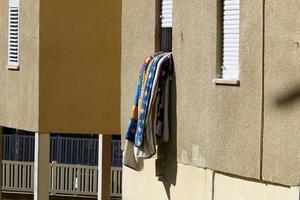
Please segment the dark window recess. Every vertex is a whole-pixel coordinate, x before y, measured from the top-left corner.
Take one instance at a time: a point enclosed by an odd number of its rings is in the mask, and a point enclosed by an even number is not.
[[[172,28],[161,28],[161,51],[170,52],[172,51]]]

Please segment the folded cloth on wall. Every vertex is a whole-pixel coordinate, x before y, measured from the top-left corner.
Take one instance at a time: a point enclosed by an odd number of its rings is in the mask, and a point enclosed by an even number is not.
[[[156,145],[169,140],[168,108],[169,104],[169,82],[171,79],[171,69],[173,65],[171,53],[158,52],[146,58],[140,70],[136,90],[136,95],[134,100],[134,104],[125,138],[126,139],[125,144],[123,160],[125,166],[127,166],[136,170],[141,170],[143,166],[143,159],[152,157],[156,152]]]

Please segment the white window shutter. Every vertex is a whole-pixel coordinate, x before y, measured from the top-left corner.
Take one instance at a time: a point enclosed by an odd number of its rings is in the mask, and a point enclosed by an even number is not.
[[[9,0],[9,13],[8,32],[8,65],[17,68],[19,65],[19,0]]]
[[[240,18],[240,0],[224,0],[224,4],[223,29],[223,55],[222,78],[225,79],[235,79],[235,80],[239,79],[239,52]]]
[[[164,28],[171,28],[172,26],[172,0],[162,0],[162,12],[161,19],[162,17],[161,23],[161,27]]]

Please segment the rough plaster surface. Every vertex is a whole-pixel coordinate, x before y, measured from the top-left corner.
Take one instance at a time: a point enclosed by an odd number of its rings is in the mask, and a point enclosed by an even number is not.
[[[188,4],[182,1],[174,1],[174,15],[173,48],[176,74],[177,96],[177,146],[178,158],[182,158],[181,154],[187,154],[187,159],[178,160],[185,163],[227,172],[244,176],[259,178],[260,136],[261,99],[262,61],[262,0],[241,1],[240,76],[241,83],[240,87],[224,86],[216,86],[211,80],[215,76],[219,61],[216,44],[218,39],[217,30],[221,28],[217,24],[217,1],[202,1],[192,0]]]
[[[173,7],[174,13],[173,48],[176,78],[174,82],[175,88],[175,93],[172,97],[176,103],[173,109],[172,132],[174,141],[171,147],[176,154],[168,157],[183,163],[223,171],[248,177],[259,178],[260,156],[260,143],[262,83],[262,0],[247,0],[241,2],[241,78],[241,83],[240,87],[228,86],[217,86],[212,82],[220,62],[220,55],[217,54],[218,30],[222,28],[217,24],[217,0],[207,1],[190,0],[187,4],[185,1],[173,1]],[[124,0],[123,4],[122,39],[122,71],[121,85],[122,113],[121,117],[123,134],[126,130],[134,96],[137,71],[145,56],[155,50],[155,20],[154,1],[138,0]]]
[[[2,0],[0,3],[1,12],[0,23],[0,30],[1,34],[0,41],[0,92],[1,96],[0,101],[0,125],[2,126],[11,127],[33,131],[38,130],[38,115],[39,75],[38,77],[39,69],[39,0],[32,0],[28,1],[24,0],[20,0],[20,71],[7,70],[7,66],[8,24],[8,0]]]
[[[300,50],[299,46],[300,38],[300,17],[299,12],[300,6],[300,2],[295,0],[287,2],[283,0],[266,1],[266,25],[265,32],[266,36],[265,43],[265,115],[264,141],[263,164],[263,178],[268,181],[277,182],[288,185],[300,185],[300,153],[299,149],[300,135],[300,103],[299,99],[300,93]]]
[[[156,44],[155,31],[156,33],[155,20],[156,20],[155,16],[157,1],[137,0],[122,0],[122,42],[121,75],[121,127],[122,133],[124,133],[128,125],[130,113],[132,108],[138,71],[142,64],[146,56],[151,55],[155,50]]]

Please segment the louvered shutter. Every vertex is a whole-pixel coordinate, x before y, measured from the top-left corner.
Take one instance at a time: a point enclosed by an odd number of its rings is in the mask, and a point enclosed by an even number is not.
[[[223,59],[222,74],[222,78],[227,79],[239,79],[239,36],[240,30],[239,32],[240,22],[240,4],[239,0],[224,0],[224,5],[223,28]]]
[[[172,0],[162,0],[162,13],[161,18],[162,16],[161,24],[162,28],[171,28],[172,26]]]
[[[9,10],[8,35],[8,65],[10,66],[17,67],[19,64],[19,0],[9,0]]]

